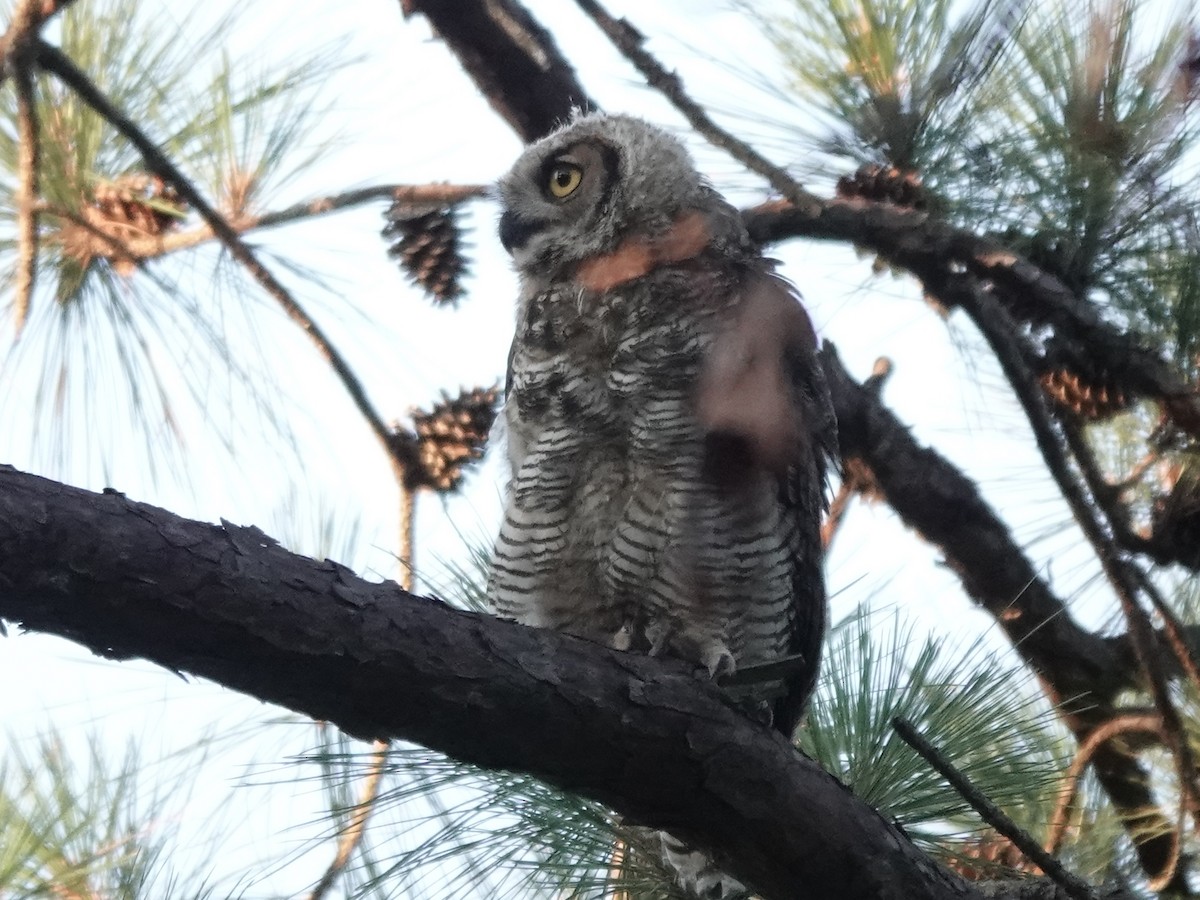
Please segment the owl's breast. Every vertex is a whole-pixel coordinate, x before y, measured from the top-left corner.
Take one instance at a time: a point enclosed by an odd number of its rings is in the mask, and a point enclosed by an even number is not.
[[[508,383],[509,427],[521,440],[529,441],[547,427],[567,426],[596,439],[610,441],[627,453],[674,454],[698,439],[693,402],[700,365],[724,308],[718,273],[674,270],[659,273],[600,294],[558,287],[537,293],[524,304],[513,347]]]

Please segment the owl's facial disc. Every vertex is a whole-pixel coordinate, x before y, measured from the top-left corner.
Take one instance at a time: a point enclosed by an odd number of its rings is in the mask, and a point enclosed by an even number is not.
[[[547,156],[540,163],[519,174],[525,183],[520,194],[520,202],[508,202],[499,220],[499,236],[502,244],[510,254],[538,256],[540,250],[535,244],[538,237],[559,235],[564,224],[570,222],[581,223],[593,217],[610,191],[617,172],[617,151],[602,142],[592,140],[577,142]]]

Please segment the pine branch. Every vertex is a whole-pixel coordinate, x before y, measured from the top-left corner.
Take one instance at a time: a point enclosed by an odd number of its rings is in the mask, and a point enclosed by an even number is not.
[[[339,565],[291,555],[258,529],[190,522],[112,491],[97,495],[0,466],[0,616],[25,628],[65,636],[109,658],[141,657],[337,724],[352,735],[412,740],[478,766],[526,772],[607,805],[632,821],[663,829],[707,851],[766,898],[794,897],[800,884],[808,898],[970,900],[982,895],[917,851],[902,834],[774,732],[751,721],[686,664],[615,651],[572,637],[452,609],[440,602],[407,594],[393,584],[369,583]]]
[[[1200,393],[1157,353],[1102,319],[1095,308],[1069,290],[1061,281],[996,242],[935,219],[926,214],[877,203],[829,200],[814,215],[783,201],[769,202],[742,212],[752,238],[762,245],[797,237],[848,242],[872,250],[892,266],[908,270],[922,281],[944,278],[961,266],[981,281],[994,283],[1009,315],[1021,323],[1050,326],[1084,346],[1128,394],[1160,401],[1172,421],[1187,433],[1200,438]]]
[[[551,35],[516,0],[399,0],[405,18],[422,13],[438,35],[452,51],[497,114],[526,142],[533,142],[569,119],[575,109],[590,110],[598,108],[577,80],[572,66],[560,52]]]
[[[875,487],[904,522],[943,551],[948,566],[959,576],[966,592],[991,614],[1016,651],[1035,673],[1079,743],[1085,742],[1094,729],[1120,714],[1112,702],[1119,691],[1140,687],[1140,673],[1128,634],[1113,640],[1082,629],[1041,578],[998,516],[983,500],[973,482],[931,448],[919,446],[909,431],[880,401],[876,393],[857,383],[844,368],[832,344],[826,342],[821,355],[839,426],[839,445],[844,459],[867,469]],[[1175,826],[1158,808],[1148,773],[1135,757],[1109,741],[1095,752],[1096,775],[1134,841],[1142,866],[1154,879],[1173,866]],[[1180,874],[1172,886],[1183,884]]]
[[[898,717],[891,722],[895,731],[959,793],[987,824],[1009,840],[1031,861],[1035,863],[1050,879],[1064,888],[1069,895],[1077,900],[1097,900],[1098,894],[1089,885],[1070,872],[997,806],[979,792],[965,775],[956,767],[907,721]]]
[[[347,361],[306,311],[260,261],[231,225],[213,208],[181,171],[136,124],[112,104],[83,71],[58,49],[39,41],[36,48],[38,63],[68,86],[89,106],[107,121],[138,149],[150,170],[173,186],[181,198],[195,210],[230,253],[280,305],[288,316],[305,332],[332,369],[390,458],[399,466],[404,463],[395,450],[391,432],[367,396],[364,388]]]
[[[678,75],[667,70],[644,47],[645,37],[624,19],[616,20],[595,0],[576,0],[577,4],[597,25],[615,46],[642,74],[649,85],[662,93],[684,116],[692,126],[713,145],[725,151],[752,171],[763,176],[771,186],[803,213],[813,215],[820,209],[821,201],[802,187],[793,177],[744,142],[716,124],[700,104],[691,98]]]
[[[1173,755],[1186,805],[1200,827],[1200,795],[1194,758],[1178,711],[1172,699],[1152,623],[1138,601],[1139,584],[1128,561],[1107,532],[1088,493],[1072,469],[1065,439],[1059,434],[1045,398],[1029,365],[1029,356],[1015,324],[991,294],[978,287],[970,276],[948,277],[940,284],[925,282],[940,299],[965,308],[993,350],[1032,427],[1037,444],[1074,517],[1094,551],[1123,611],[1131,646],[1160,715],[1167,747]]]
[[[38,213],[37,208],[39,161],[39,137],[33,71],[29,62],[19,62],[15,74],[17,92],[18,160],[16,209],[17,217],[17,256],[15,290],[15,336],[19,338],[28,319],[37,272],[38,242]]]
[[[227,221],[231,229],[240,235],[306,220],[382,200],[414,204],[439,203],[449,206],[488,196],[489,186],[432,183],[423,185],[394,184],[365,187],[310,199],[284,208],[255,215],[240,215]],[[155,235],[125,235],[120,239],[101,231],[74,212],[57,206],[41,203],[38,210],[88,230],[108,246],[108,252],[139,261],[152,259],[206,244],[218,238],[207,223],[185,230],[174,230]]]
[[[72,4],[75,0],[19,0],[15,7],[8,27],[0,39],[0,87],[9,75],[20,70],[34,52],[40,29],[47,21]]]
[[[28,317],[36,277],[37,255],[37,208],[39,153],[39,138],[33,74],[39,31],[46,21],[70,4],[74,0],[20,0],[15,7],[7,31],[0,38],[0,86],[10,73],[15,75],[17,94],[18,149],[16,207],[17,219],[17,256],[15,291],[15,336],[19,339]]]

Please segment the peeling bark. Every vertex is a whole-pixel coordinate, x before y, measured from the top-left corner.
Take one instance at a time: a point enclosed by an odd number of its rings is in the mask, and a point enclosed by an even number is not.
[[[358,737],[409,739],[482,767],[523,771],[608,805],[631,820],[665,829],[712,852],[730,871],[770,898],[973,899],[984,895],[922,854],[894,827],[772,730],[756,724],[734,709],[714,686],[681,664],[614,651],[574,638],[453,609],[436,600],[409,595],[392,583],[369,583],[337,564],[289,554],[256,528],[193,522],[111,491],[99,495],[0,466],[0,617],[33,630],[64,636],[110,658],[141,657],[338,724]],[[1023,896],[1021,882],[988,896]]]

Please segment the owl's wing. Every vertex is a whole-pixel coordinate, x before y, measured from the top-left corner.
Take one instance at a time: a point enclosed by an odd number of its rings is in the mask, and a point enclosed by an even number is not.
[[[789,281],[766,269],[755,267],[742,276],[739,287],[740,299],[730,320],[721,328],[708,352],[699,376],[696,402],[699,421],[709,435],[722,434],[743,444],[750,457],[741,461],[783,475],[792,469],[801,456],[810,455],[822,481],[829,462],[837,458],[836,422],[822,368],[817,358],[816,334],[795,290]]]
[[[716,445],[732,449],[730,457],[715,465],[717,477],[736,482],[738,470],[767,469],[779,479],[779,496],[797,532],[792,571],[792,603],[786,624],[788,661],[772,668],[770,680],[784,682],[773,713],[776,726],[790,737],[815,686],[826,616],[820,523],[826,500],[825,483],[829,466],[837,461],[837,424],[818,353],[815,332],[792,284],[763,266],[748,270],[740,281],[740,299],[733,316],[716,337],[701,371],[697,396],[697,412],[709,436],[721,435]]]

